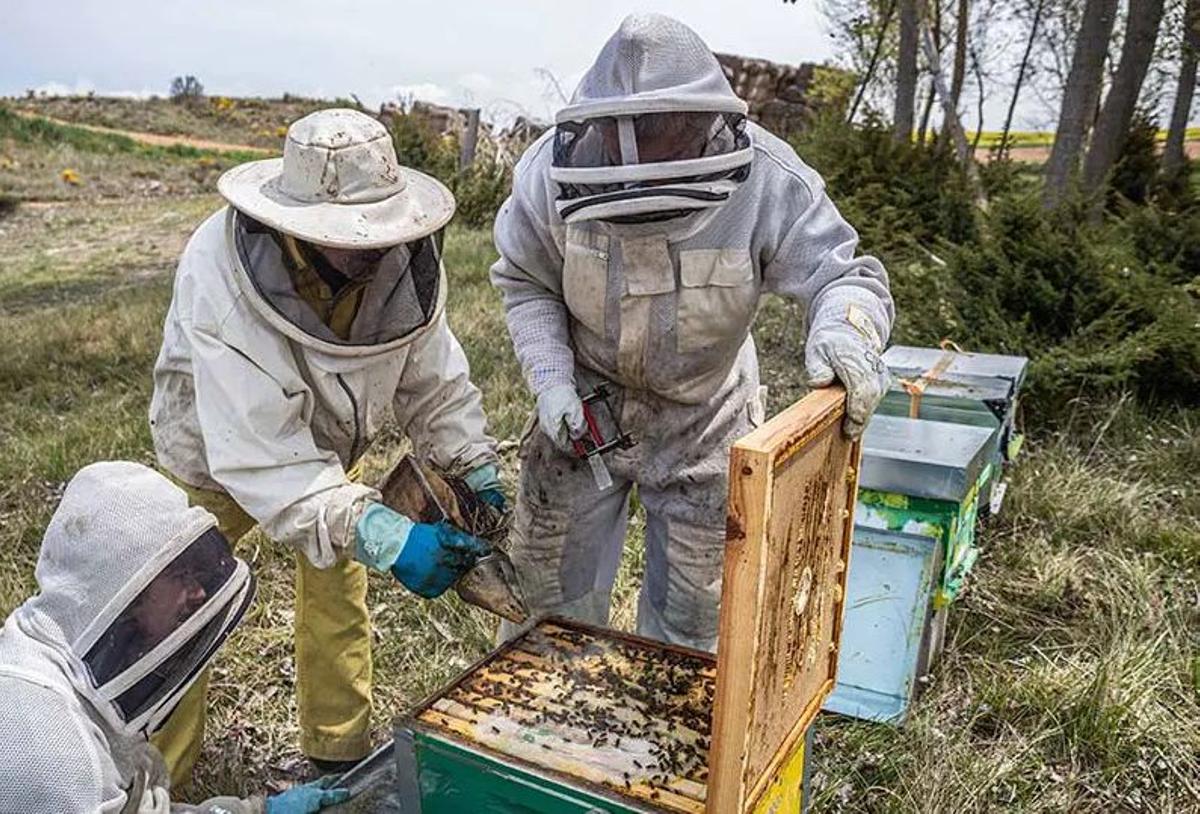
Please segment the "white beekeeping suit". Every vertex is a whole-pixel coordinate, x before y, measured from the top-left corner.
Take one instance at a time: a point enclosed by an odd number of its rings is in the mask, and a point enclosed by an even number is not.
[[[253,598],[254,583],[245,563],[235,558],[208,511],[188,507],[187,496],[164,477],[138,464],[116,462],[90,465],[72,479],[45,534],[36,571],[39,592],[11,613],[0,633],[0,810],[3,814],[198,811],[236,814],[263,811],[263,799],[216,798],[194,807],[171,803],[163,760],[146,738],[159,726],[238,622]]]
[[[885,270],[875,258],[856,257],[857,235],[827,198],[822,180],[787,144],[745,119],[746,105],[733,94],[715,58],[696,34],[676,20],[657,15],[633,15],[610,38],[551,131],[529,148],[516,168],[513,193],[496,219],[495,240],[501,258],[492,268],[492,281],[503,293],[510,333],[529,385],[536,395],[542,432],[529,434],[523,448],[513,553],[530,605],[604,624],[625,534],[630,490],[635,483],[647,514],[645,580],[638,611],[639,633],[711,650],[715,644],[722,558],[729,446],[763,419],[756,351],[749,331],[764,291],[796,300],[807,307],[809,331],[805,364],[811,383],[820,387],[840,378],[849,391],[847,432],[859,432],[886,386],[886,371],[879,358],[894,316]],[[582,434],[579,398],[603,381],[611,385],[621,423],[638,444],[604,456],[615,483],[599,493],[588,468],[569,452],[568,437]]]

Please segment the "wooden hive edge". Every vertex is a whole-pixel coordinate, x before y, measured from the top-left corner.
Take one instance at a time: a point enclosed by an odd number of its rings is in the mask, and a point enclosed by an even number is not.
[[[784,461],[826,428],[844,415],[846,394],[843,386],[835,385],[810,391],[806,396],[736,442],[733,448],[768,455],[775,464]]]

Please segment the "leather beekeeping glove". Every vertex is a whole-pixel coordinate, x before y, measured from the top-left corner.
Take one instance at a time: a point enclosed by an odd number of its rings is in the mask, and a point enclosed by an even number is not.
[[[562,450],[568,453],[572,452],[572,440],[582,438],[586,428],[582,401],[573,385],[562,384],[549,387],[538,396],[537,403],[539,422],[542,431]]]
[[[851,292],[835,290],[824,296],[811,323],[805,350],[805,366],[807,385],[813,388],[825,387],[837,380],[847,389],[847,406],[843,429],[846,437],[857,438],[862,434],[864,427],[890,385],[890,374],[880,355],[883,343],[873,321]]]

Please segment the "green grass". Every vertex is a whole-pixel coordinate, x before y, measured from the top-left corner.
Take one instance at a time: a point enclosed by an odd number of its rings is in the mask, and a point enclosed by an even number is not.
[[[822,716],[814,755],[816,811],[1200,811],[1200,477],[1200,411],[1150,411],[1124,398],[1056,415],[1059,434],[1035,436],[1015,476],[1006,512],[981,531],[982,560],[961,603],[952,610],[946,654],[903,731]],[[69,477],[87,462],[115,457],[154,463],[146,421],[152,371],[176,260],[190,232],[221,200],[211,192],[216,175],[234,159],[182,154],[76,128],[22,121],[0,109],[0,475],[0,614],[5,614],[34,590],[33,571],[41,534]],[[240,547],[260,578],[260,599],[215,665],[209,733],[194,794],[258,792],[302,772],[292,686],[292,554],[254,533]],[[453,598],[420,602],[388,580],[375,578],[371,587],[375,651],[377,737],[385,737],[390,718],[451,678],[490,647],[494,621]],[[494,434],[500,439],[507,486],[514,486],[517,444],[532,407],[509,343],[499,299],[486,278],[495,256],[488,231],[452,228],[448,236],[449,318],[468,355]],[[770,299],[755,330],[773,411],[801,395],[800,308]],[[635,516],[614,602],[614,625],[632,628],[642,555],[642,521]],[[394,430],[381,437],[367,455],[367,477],[379,477],[406,445]],[[897,292],[923,283],[919,264],[891,268]],[[80,187],[64,186],[58,175],[67,166],[81,174]]]
[[[1077,411],[1070,430],[1035,440],[1017,472],[1006,513],[982,532],[983,560],[961,605],[952,613],[947,653],[906,729],[900,731],[832,718],[819,719],[815,786],[817,811],[1110,810],[1194,810],[1187,797],[1200,787],[1200,709],[1198,703],[1200,500],[1194,465],[1200,458],[1200,416],[1191,411],[1149,415],[1126,401]],[[143,208],[65,203],[46,211],[23,209],[5,219],[0,243],[0,308],[6,328],[0,358],[0,549],[9,553],[0,575],[0,613],[6,613],[29,593],[40,534],[67,479],[80,467],[96,459],[125,458],[152,463],[145,413],[175,255],[190,229],[220,201],[213,197],[147,202]],[[196,792],[253,792],[300,771],[293,695],[291,554],[254,533],[241,546],[262,582],[257,607],[216,663],[210,727]],[[429,603],[414,599],[387,580],[375,579],[370,594],[376,645],[376,721],[383,738],[390,717],[445,682],[490,647],[492,620],[452,598]],[[452,229],[447,240],[450,322],[466,348],[495,433],[504,442],[506,478],[512,486],[517,441],[530,407],[486,271],[494,255],[487,232]],[[758,334],[775,407],[801,392],[796,362],[797,311],[774,301],[764,309]],[[619,583],[614,623],[631,628],[641,555],[641,524],[637,520]],[[367,458],[369,474],[378,476],[404,445],[394,433],[380,439]],[[146,246],[135,260],[121,253],[140,240]]]
[[[218,152],[179,145],[169,146],[145,145],[119,134],[101,133],[40,119],[19,116],[0,102],[0,199],[49,201],[79,199],[147,197],[152,198],[167,195],[211,193],[218,176],[226,169],[244,161],[262,158],[262,154],[245,152]],[[63,176],[68,170],[75,175],[76,183],[68,183]]]

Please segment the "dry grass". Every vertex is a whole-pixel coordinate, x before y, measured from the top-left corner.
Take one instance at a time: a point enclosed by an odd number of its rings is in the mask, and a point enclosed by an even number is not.
[[[1005,513],[982,533],[983,559],[967,593],[951,617],[947,654],[904,731],[823,717],[818,724],[816,811],[1197,811],[1200,807],[1200,517],[1198,413],[1150,414],[1125,401],[1079,409],[1064,434],[1036,439],[1017,473]],[[174,260],[188,233],[220,201],[210,194],[99,206],[73,201],[0,214],[0,449],[0,614],[6,613],[34,589],[32,575],[41,533],[66,482],[81,465],[102,458],[152,461],[145,413]],[[250,792],[295,776],[300,767],[293,695],[291,554],[253,534],[242,545],[261,581],[260,599],[244,626],[216,662],[210,729],[195,792]],[[376,720],[382,738],[390,717],[435,688],[489,648],[493,620],[455,600],[418,601],[388,580],[376,579],[370,594],[376,645]],[[448,242],[451,323],[464,343],[496,434],[504,442],[506,477],[515,471],[515,447],[530,406],[505,334],[499,301],[485,279],[492,252],[488,233],[452,229]],[[796,310],[773,302],[764,310],[758,335],[776,408],[798,393]],[[637,521],[619,582],[614,621],[630,628],[642,551]],[[369,452],[368,469],[378,475],[402,448],[401,438],[389,434]]]

